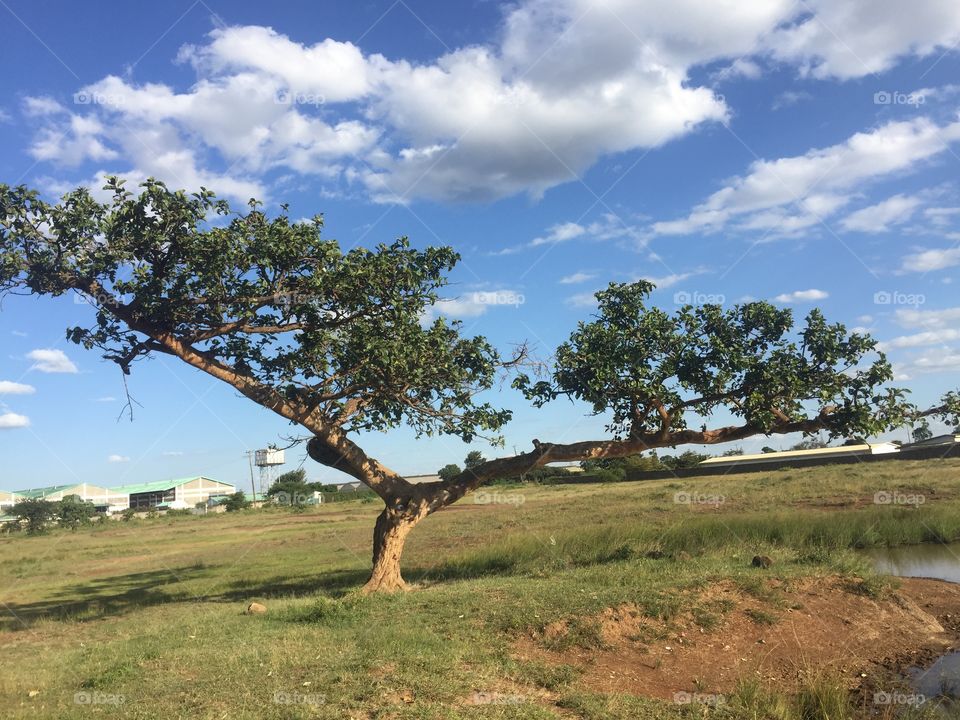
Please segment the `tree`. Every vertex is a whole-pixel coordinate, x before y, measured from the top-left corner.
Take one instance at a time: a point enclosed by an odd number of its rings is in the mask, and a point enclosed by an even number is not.
[[[665,467],[673,470],[694,468],[711,456],[690,450],[688,450],[677,456],[664,456],[660,458],[660,463]]]
[[[505,370],[517,371],[526,352],[503,358],[484,337],[464,337],[461,324],[439,317],[424,323],[459,256],[449,247],[414,249],[405,237],[388,244],[342,252],[336,242],[321,237],[323,221],[290,222],[285,205],[272,219],[252,200],[245,212],[235,213],[207,189],[191,195],[148,179],[137,196],[110,178],[103,204],[81,188],[50,205],[29,188],[0,186],[0,292],[57,296],[74,291],[97,309],[92,325],[67,329],[68,339],[99,352],[128,375],[137,361],[157,352],[176,357],[307,431],[309,457],[364,482],[385,502],[374,528],[372,573],[365,591],[403,589],[400,560],[406,538],[417,523],[493,478],[520,476],[546,464],[633,455],[656,448],[729,442],[760,434],[871,434],[916,420],[920,414],[899,389],[888,388],[892,370],[872,339],[829,324],[814,310],[794,336],[792,312],[759,301],[726,309],[711,305],[682,307],[674,316],[646,304],[652,283],[613,284],[599,293],[596,319],[582,323],[556,352],[556,361],[546,378],[518,373],[512,384],[538,407],[562,396],[577,400],[609,418],[609,437],[566,444],[535,441],[529,452],[485,461],[447,479],[413,485],[356,443],[356,433],[410,426],[416,436],[444,434],[469,442],[481,438],[496,442],[511,412],[477,400]],[[720,409],[733,416],[736,423],[711,429],[687,427],[689,417],[710,419]],[[960,397],[953,393],[925,413],[958,416]]]
[[[468,453],[464,460],[464,465],[467,470],[472,470],[481,466],[487,461],[483,456],[480,451],[474,450]]]
[[[806,450],[821,449],[829,447],[829,443],[819,438],[806,438],[801,441],[793,445],[790,449],[793,450]]]
[[[449,480],[458,475],[462,472],[461,468],[457,465],[452,463],[446,465],[438,471],[438,477],[442,480]]]
[[[773,448],[769,446],[765,446],[761,448],[761,453],[766,454],[770,454],[775,453],[778,451]]]
[[[740,447],[727,450],[722,453],[722,457],[729,457],[740,456],[744,455],[744,450]]]
[[[923,419],[913,427],[912,432],[913,438],[915,442],[921,442],[929,439],[933,437],[933,434],[926,419]]]
[[[245,495],[242,491],[238,491],[227,496],[223,502],[226,512],[233,512],[249,508],[251,506],[251,502],[246,499]]]
[[[55,505],[55,511],[56,517],[60,526],[68,528],[75,531],[79,526],[89,524],[95,513],[95,508],[92,503],[84,502],[79,496],[73,495],[65,497]]]
[[[38,535],[46,532],[48,523],[56,516],[56,503],[40,499],[30,499],[18,501],[13,508],[13,514],[22,522],[26,522],[26,532],[31,535]]]

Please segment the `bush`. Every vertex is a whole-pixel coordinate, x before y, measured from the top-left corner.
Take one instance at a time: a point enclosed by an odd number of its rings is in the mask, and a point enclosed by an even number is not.
[[[227,512],[233,512],[249,508],[251,506],[251,502],[246,499],[245,494],[241,491],[237,492],[227,496],[223,503],[224,506]]]

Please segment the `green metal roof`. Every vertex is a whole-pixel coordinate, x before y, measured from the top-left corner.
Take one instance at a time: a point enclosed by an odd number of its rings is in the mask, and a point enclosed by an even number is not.
[[[169,480],[165,480],[121,486],[109,489],[113,492],[126,495],[153,492],[161,492],[200,479],[202,479],[224,485],[228,484],[205,476],[195,476],[191,477]]]
[[[68,489],[76,487],[83,483],[72,483],[72,484],[52,486],[39,488],[14,491],[13,494],[32,499],[42,498],[55,493]]]

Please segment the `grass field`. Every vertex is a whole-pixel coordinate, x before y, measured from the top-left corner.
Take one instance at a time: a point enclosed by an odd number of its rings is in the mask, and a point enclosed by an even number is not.
[[[574,666],[519,659],[514,651],[518,638],[540,638],[552,622],[593,617],[605,609],[629,602],[666,621],[678,612],[688,590],[727,580],[762,598],[767,580],[843,575],[867,593],[883,593],[884,580],[874,577],[854,548],[960,539],[960,460],[826,467],[699,479],[575,486],[499,486],[487,489],[486,505],[469,498],[423,522],[407,542],[404,575],[418,589],[395,596],[361,597],[355,592],[367,577],[371,529],[380,505],[370,502],[339,503],[298,513],[280,509],[198,517],[130,521],[37,537],[0,537],[0,708],[4,717],[395,718],[781,718],[785,720],[845,720],[844,698],[827,679],[790,698],[748,682],[720,708],[598,692]],[[874,504],[877,492],[924,496],[922,505]],[[565,640],[588,648],[596,635],[586,622]],[[757,553],[771,556],[776,564],[765,572],[749,565]],[[267,604],[268,614],[247,617],[242,611],[251,600]],[[694,608],[705,620],[724,609]]]

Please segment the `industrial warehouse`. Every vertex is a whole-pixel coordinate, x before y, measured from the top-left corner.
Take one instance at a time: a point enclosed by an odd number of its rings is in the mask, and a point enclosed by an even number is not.
[[[130,508],[145,511],[153,509],[192,509],[198,506],[216,504],[237,490],[235,486],[203,476],[159,481],[108,488],[86,483],[53,486],[13,491],[0,491],[0,520],[10,520],[9,512],[18,501],[29,499],[45,500],[55,502],[73,496],[84,502],[89,502],[101,513],[114,514]]]

